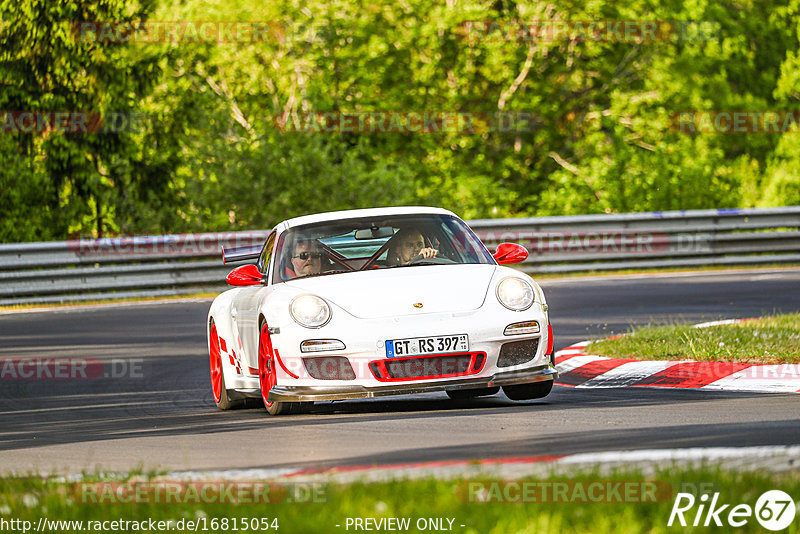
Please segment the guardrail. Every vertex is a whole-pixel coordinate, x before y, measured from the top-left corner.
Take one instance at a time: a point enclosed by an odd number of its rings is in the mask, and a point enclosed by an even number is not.
[[[673,211],[625,214],[480,220],[473,220],[468,223],[487,246],[491,247],[501,241],[510,241],[522,244],[530,251],[530,257],[523,265],[523,270],[530,273],[551,273],[668,267],[688,267],[726,265],[752,265],[780,263],[800,263],[800,206],[782,208]]]
[[[529,259],[518,267],[531,274],[720,265],[758,265],[782,263],[800,263],[800,206],[769,209],[700,210],[646,213],[475,220],[467,222],[490,249],[504,241],[520,243],[530,250]],[[231,268],[221,265],[220,248],[247,246],[263,242],[267,231],[129,237],[0,245],[0,305],[80,301],[108,298],[126,298],[184,294],[225,289],[224,278]]]

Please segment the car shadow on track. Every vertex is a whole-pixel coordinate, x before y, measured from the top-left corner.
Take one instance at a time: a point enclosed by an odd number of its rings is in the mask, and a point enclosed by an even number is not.
[[[11,450],[61,444],[144,437],[194,435],[238,431],[305,427],[317,428],[354,422],[358,423],[389,420],[399,423],[455,416],[480,417],[525,413],[534,417],[554,412],[565,414],[574,409],[656,406],[731,398],[747,398],[749,394],[636,388],[606,389],[581,389],[556,387],[546,399],[523,402],[509,401],[503,394],[466,401],[451,401],[444,393],[316,404],[309,414],[273,417],[267,415],[262,407],[223,412],[216,409],[211,401],[207,378],[197,357],[186,356],[155,362],[144,379],[87,381],[79,383],[38,380],[4,381],[0,399],[0,450]],[[176,369],[194,369],[190,374]]]

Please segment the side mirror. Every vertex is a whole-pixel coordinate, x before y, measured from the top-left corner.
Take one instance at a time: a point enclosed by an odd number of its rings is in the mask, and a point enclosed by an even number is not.
[[[493,256],[500,265],[516,264],[525,260],[528,256],[528,252],[523,246],[512,243],[502,243],[497,246],[496,251]]]
[[[234,269],[226,276],[226,281],[229,285],[236,286],[246,286],[259,285],[262,283],[264,276],[260,273],[255,265],[251,264],[247,264]]]

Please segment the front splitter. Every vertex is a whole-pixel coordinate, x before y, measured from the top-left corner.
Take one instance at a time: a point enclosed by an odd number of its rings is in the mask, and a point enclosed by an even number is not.
[[[487,378],[460,379],[451,381],[430,383],[400,382],[385,386],[367,387],[358,385],[350,386],[274,386],[269,395],[269,401],[288,402],[299,402],[341,400],[436,392],[451,390],[473,389],[495,387],[555,380],[558,376],[558,372],[551,364],[539,367],[504,373],[499,373]]]

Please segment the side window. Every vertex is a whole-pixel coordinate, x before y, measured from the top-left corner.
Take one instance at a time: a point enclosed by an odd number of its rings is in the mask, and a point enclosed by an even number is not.
[[[266,274],[268,271],[269,263],[272,255],[276,232],[272,232],[268,237],[264,246],[261,252],[257,265],[259,272]]]

